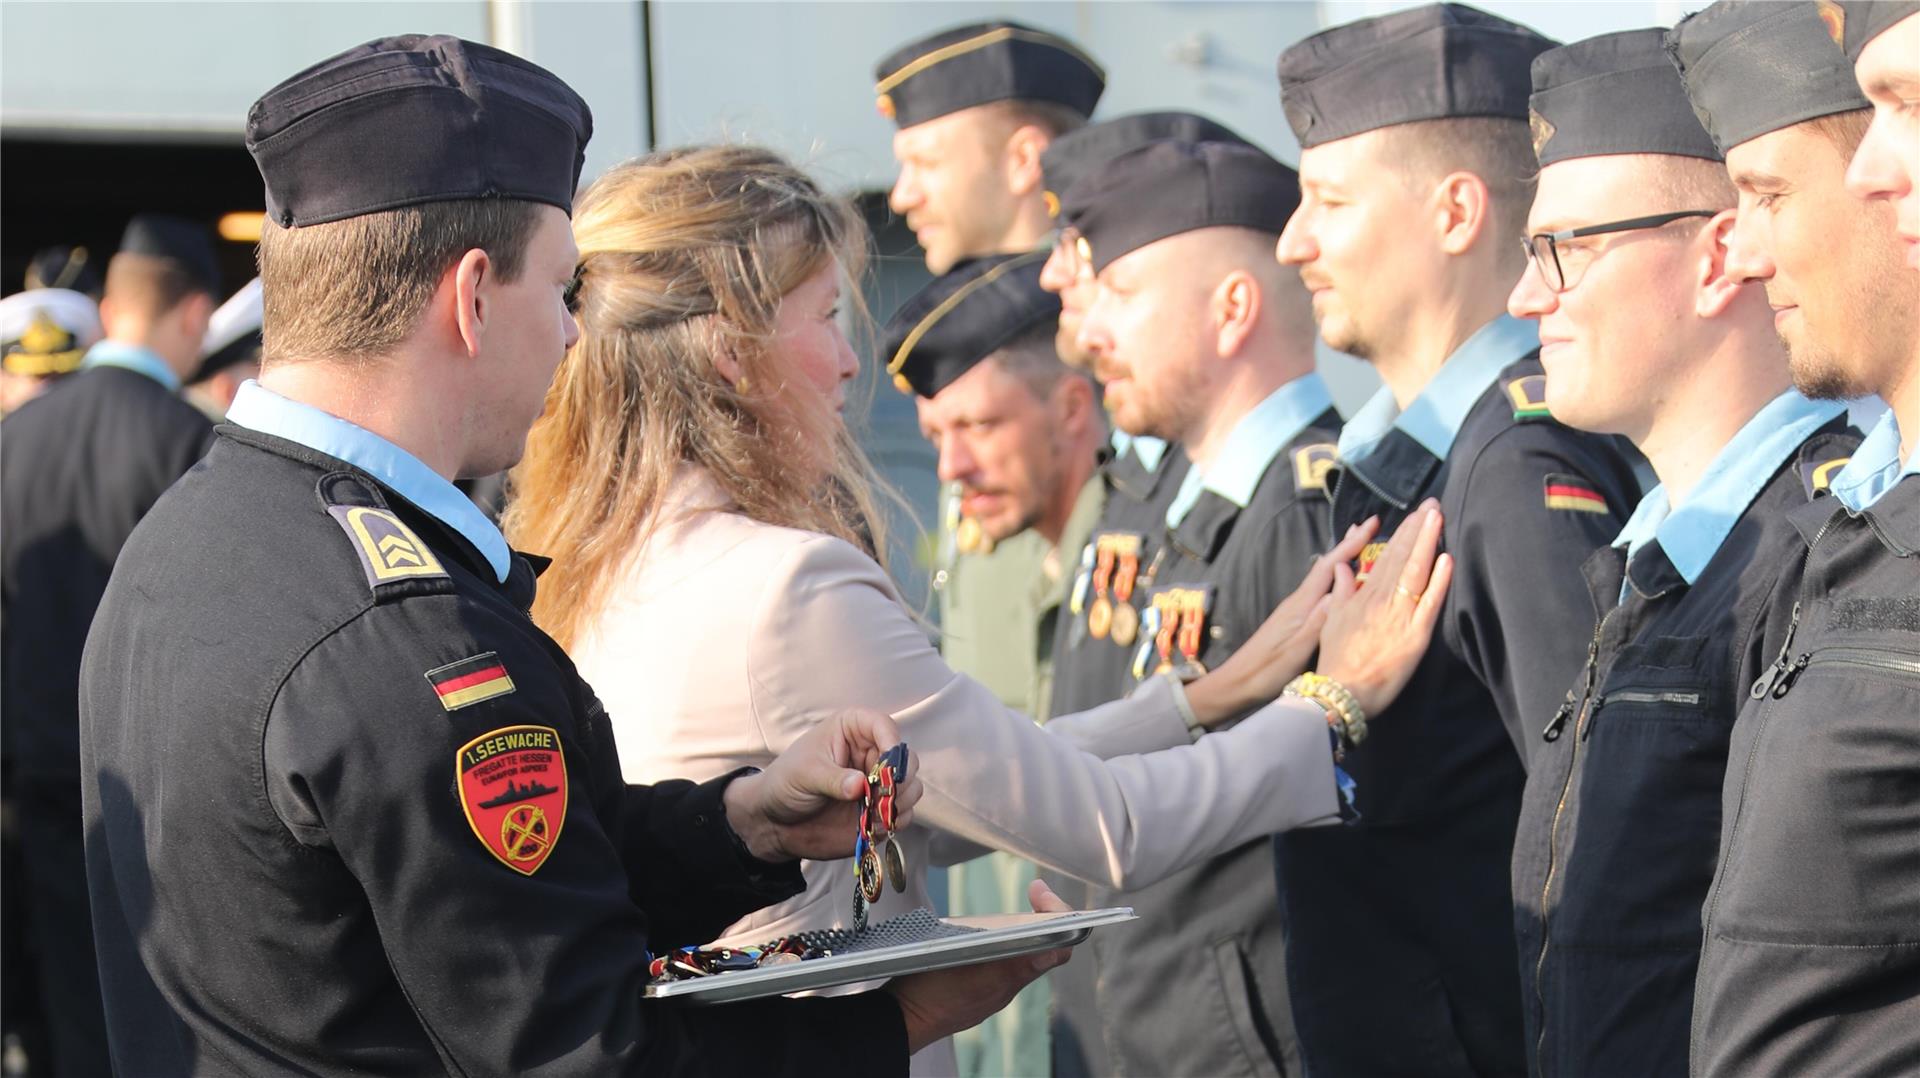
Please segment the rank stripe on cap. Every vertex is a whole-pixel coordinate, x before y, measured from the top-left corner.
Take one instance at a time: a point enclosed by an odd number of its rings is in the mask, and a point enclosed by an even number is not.
[[[1590,485],[1574,477],[1562,475],[1548,475],[1544,484],[1545,502],[1547,509],[1606,514],[1610,510],[1603,496]]]
[[[490,651],[425,672],[446,711],[453,711],[516,691],[514,683],[496,653]]]

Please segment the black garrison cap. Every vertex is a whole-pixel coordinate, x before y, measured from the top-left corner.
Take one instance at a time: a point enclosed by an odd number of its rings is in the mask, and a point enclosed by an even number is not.
[[[1062,220],[1080,232],[1081,255],[1097,272],[1131,251],[1174,235],[1210,227],[1240,227],[1279,235],[1300,201],[1298,173],[1252,145],[1217,142],[1158,141],[1122,154],[1062,194]]]
[[[1920,0],[1819,0],[1818,7],[1832,37],[1841,44],[1850,64],[1857,63],[1863,50],[1871,40],[1903,19],[1920,13]]]
[[[198,286],[209,293],[218,293],[220,277],[209,227],[168,214],[142,213],[131,218],[122,235],[119,252],[170,259],[185,269]]]
[[[1060,217],[1059,195],[1083,177],[1098,171],[1115,157],[1153,141],[1222,142],[1247,144],[1243,137],[1223,125],[1193,113],[1172,111],[1133,114],[1106,120],[1057,136],[1043,153],[1041,160],[1047,207],[1051,216]]]
[[[956,27],[907,44],[883,59],[875,68],[877,108],[902,129],[969,107],[1005,100],[1039,101],[1065,106],[1083,117],[1090,116],[1105,87],[1105,72],[1089,55],[1064,38],[1008,20]]]
[[[1666,154],[1721,161],[1721,155],[1695,115],[1664,46],[1665,29],[1652,27],[1596,36],[1542,53],[1532,63],[1531,123],[1536,154],[1542,167],[1569,158],[1622,154]]]
[[[1557,43],[1526,27],[1465,5],[1448,3],[1399,11],[1330,28],[1287,48],[1277,61],[1284,113],[1302,148],[1308,148],[1386,126],[1425,120],[1467,117],[1528,118],[1529,66],[1534,57]]]
[[[929,399],[1033,327],[1055,323],[1061,310],[1058,296],[1041,289],[1039,279],[1046,252],[1032,252],[1013,255],[997,255],[965,260],[905,302],[884,327],[884,349],[897,388]]]
[[[253,104],[248,116],[246,141],[265,182],[267,215],[283,227],[299,227],[429,202],[497,197],[550,204],[569,212],[592,128],[589,107],[572,89],[550,72],[501,50],[447,36],[406,35],[370,41],[319,63],[277,85]]]
[[[1684,19],[1665,35],[1666,48],[1680,74],[1696,115],[1722,152],[1752,139],[1814,118],[1868,107],[1850,67],[1812,0],[1723,0]]]

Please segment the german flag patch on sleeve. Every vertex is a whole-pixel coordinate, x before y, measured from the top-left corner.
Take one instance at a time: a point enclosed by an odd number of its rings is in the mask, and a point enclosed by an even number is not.
[[[514,692],[516,687],[496,652],[488,651],[426,672],[425,676],[432,686],[444,709],[451,712]]]
[[[1544,480],[1545,505],[1550,510],[1556,510],[1604,514],[1611,512],[1606,500],[1591,483],[1579,477],[1561,474],[1548,474]]]

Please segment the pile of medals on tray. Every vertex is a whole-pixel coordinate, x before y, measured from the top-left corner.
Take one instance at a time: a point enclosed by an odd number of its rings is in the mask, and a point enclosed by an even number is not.
[[[868,904],[878,900],[884,884],[890,882],[896,892],[906,891],[906,866],[900,844],[892,838],[896,820],[895,789],[906,780],[908,746],[902,743],[884,753],[867,777],[867,788],[855,842],[855,868],[854,931],[863,933],[868,927]],[[808,941],[819,932],[784,937],[762,947],[712,948],[685,947],[650,960],[649,973],[654,981],[675,981],[797,962],[831,955],[833,950]]]
[[[868,927],[868,906],[881,898],[883,882],[890,882],[896,893],[904,892],[906,885],[906,867],[901,845],[893,839],[896,784],[905,784],[908,747],[902,742],[884,753],[867,777],[867,790],[855,843],[855,864],[856,886],[853,908],[853,924],[856,932]]]
[[[788,936],[763,947],[719,948],[684,947],[672,953],[652,959],[649,966],[650,977],[656,981],[677,981],[723,973],[781,965],[826,956],[832,951],[807,944],[800,937]]]

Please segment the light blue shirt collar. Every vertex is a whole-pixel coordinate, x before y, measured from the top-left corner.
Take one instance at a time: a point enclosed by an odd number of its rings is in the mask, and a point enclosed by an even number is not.
[[[1149,472],[1157,472],[1168,448],[1168,443],[1162,439],[1146,435],[1131,435],[1116,428],[1111,433],[1111,443],[1117,455],[1125,455],[1130,449]]]
[[[1856,512],[1862,512],[1869,508],[1906,476],[1920,474],[1920,444],[1902,467],[1899,455],[1900,432],[1897,415],[1889,408],[1853,453],[1850,462],[1832,479],[1829,490],[1846,507]]]
[[[1283,385],[1249,411],[1235,424],[1214,460],[1204,470],[1196,464],[1187,473],[1165,515],[1169,528],[1177,528],[1206,489],[1245,509],[1274,458],[1332,404],[1330,393],[1318,373],[1311,373]]]
[[[1404,411],[1399,410],[1389,389],[1384,386],[1345,424],[1338,445],[1341,459],[1351,460],[1367,456],[1392,429],[1398,427],[1436,457],[1444,460],[1469,410],[1504,369],[1538,347],[1538,323],[1502,314],[1476,331],[1451,354],[1434,377]]]
[[[1671,506],[1663,484],[1653,488],[1643,498],[1612,546],[1626,549],[1629,560],[1648,542],[1657,539],[1666,556],[1689,586],[1696,582],[1731,530],[1780,467],[1815,431],[1847,410],[1844,402],[1810,400],[1790,389],[1763,407],[1721,448],[1681,505]]]
[[[161,357],[145,347],[109,340],[100,340],[92,346],[83,359],[83,367],[112,366],[127,369],[148,377],[172,392],[181,390],[181,379]]]
[[[468,539],[485,556],[498,581],[506,581],[512,555],[501,532],[457,487],[402,448],[372,432],[309,405],[283,397],[250,380],[242,385],[227,413],[226,421],[297,443],[355,465]]]

